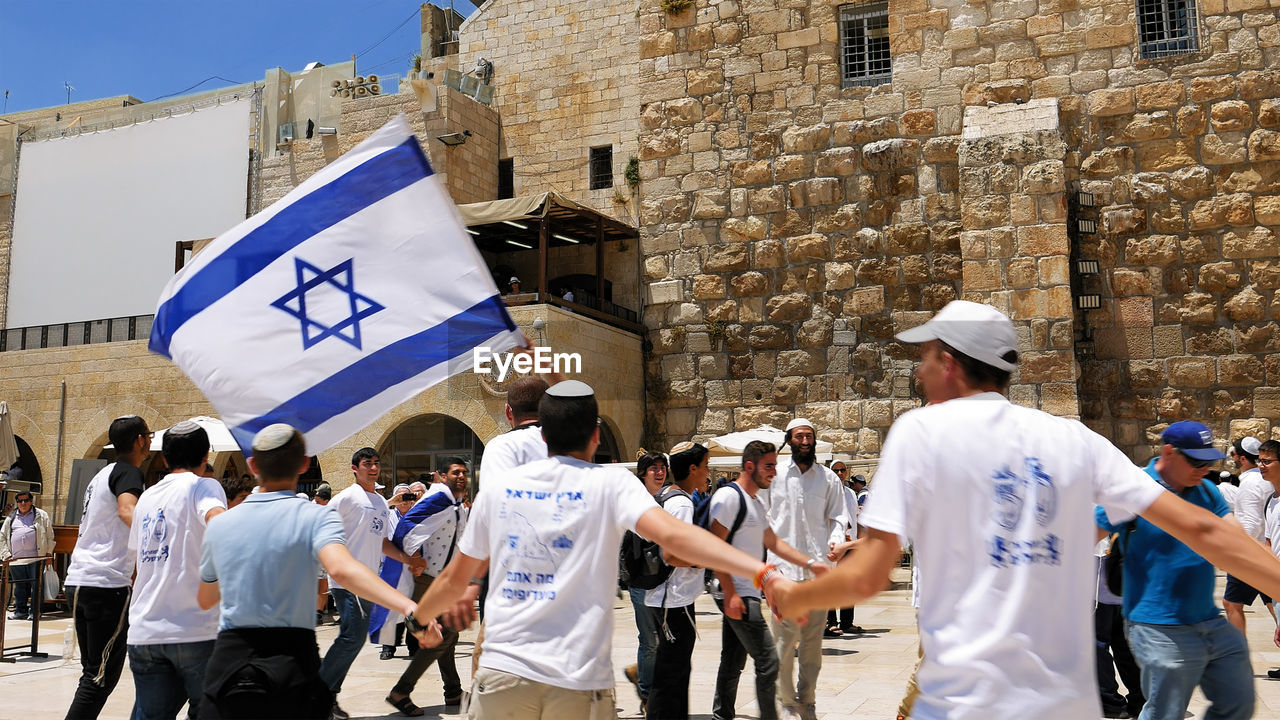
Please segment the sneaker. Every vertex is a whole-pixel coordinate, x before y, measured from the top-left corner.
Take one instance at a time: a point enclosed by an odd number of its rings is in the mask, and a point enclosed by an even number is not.
[[[1267,671],[1267,676],[1271,679],[1280,679],[1280,668],[1275,668],[1277,669],[1272,669]]]
[[[389,646],[383,645],[379,656],[380,660],[386,660],[394,658],[395,654],[394,646]]]
[[[317,610],[315,618],[315,623],[318,627],[324,624],[324,612]]]
[[[11,613],[8,617],[9,620],[16,620],[25,621],[30,619],[29,614],[21,614],[15,611]]]
[[[350,714],[341,708],[339,704],[335,701],[332,707],[330,715],[330,720],[350,720]]]

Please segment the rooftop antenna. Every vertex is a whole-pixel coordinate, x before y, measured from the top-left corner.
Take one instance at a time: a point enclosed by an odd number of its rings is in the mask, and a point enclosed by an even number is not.
[[[8,89],[4,89],[3,111],[0,111],[0,114],[7,114],[7,102],[10,92]]]
[[[68,83],[70,82],[64,81],[64,85],[66,89],[67,93],[67,104],[70,105],[71,92],[76,89]]]

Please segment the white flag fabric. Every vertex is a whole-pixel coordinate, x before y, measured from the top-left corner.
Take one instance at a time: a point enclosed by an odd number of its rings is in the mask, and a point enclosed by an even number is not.
[[[357,432],[399,404],[455,373],[470,369],[472,348],[483,346],[500,353],[523,340],[449,196],[401,116],[266,209],[214,240],[169,282],[160,299],[150,337],[149,349],[172,359],[212,403],[247,455],[255,432],[272,423],[286,422],[306,434],[308,453],[319,453]]]

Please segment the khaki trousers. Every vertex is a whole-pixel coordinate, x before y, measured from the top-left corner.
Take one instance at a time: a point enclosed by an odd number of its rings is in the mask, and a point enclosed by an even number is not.
[[[469,716],[472,720],[611,720],[617,717],[613,689],[590,691],[561,688],[530,680],[509,673],[482,667],[474,677]]]
[[[807,625],[802,627],[793,621],[773,619],[773,627],[779,664],[777,683],[777,700],[783,707],[791,707],[815,704],[817,678],[821,669],[823,632],[827,609],[810,611]],[[797,680],[795,673],[797,645],[798,646],[799,672]]]

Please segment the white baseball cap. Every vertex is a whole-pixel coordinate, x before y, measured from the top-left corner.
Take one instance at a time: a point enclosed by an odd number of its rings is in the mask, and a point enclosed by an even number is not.
[[[957,300],[949,303],[931,319],[922,325],[897,334],[896,339],[909,343],[921,343],[933,340],[940,340],[956,350],[983,363],[1005,371],[1013,371],[1016,367],[1017,337],[1012,324],[1008,317],[992,306],[968,301]]]

